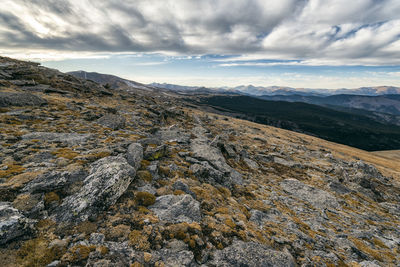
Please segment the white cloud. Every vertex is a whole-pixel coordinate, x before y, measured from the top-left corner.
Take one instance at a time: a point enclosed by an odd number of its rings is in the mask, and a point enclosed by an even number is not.
[[[0,51],[9,51],[22,55],[40,53],[44,50],[57,51],[61,54],[82,53],[84,58],[87,54],[124,53],[161,53],[177,56],[209,54],[224,54],[239,55],[239,59],[267,59],[300,60],[297,64],[312,65],[389,65],[400,65],[400,1],[396,0],[301,0],[266,1],[262,0],[236,1],[232,0],[167,0],[163,1],[153,0],[68,0],[64,1],[42,0],[2,0],[0,7]],[[225,64],[241,64],[229,61]]]

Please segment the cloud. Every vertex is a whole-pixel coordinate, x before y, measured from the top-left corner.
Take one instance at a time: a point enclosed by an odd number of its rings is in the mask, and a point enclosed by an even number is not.
[[[275,1],[253,0],[245,1],[223,0],[164,0],[68,0],[64,1],[50,0],[3,0],[0,9],[0,53],[39,53],[46,50],[62,53],[100,54],[109,53],[161,53],[178,56],[213,54],[239,55],[238,59],[251,58],[255,60],[266,59],[297,60],[291,64],[322,65],[400,65],[400,0],[287,0]],[[231,60],[224,64],[242,64]]]

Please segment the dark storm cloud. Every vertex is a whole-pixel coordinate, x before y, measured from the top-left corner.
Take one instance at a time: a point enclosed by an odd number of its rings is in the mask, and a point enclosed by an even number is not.
[[[396,0],[375,1],[371,0],[300,0],[267,1],[263,0],[233,1],[223,0],[216,1],[208,0],[168,0],[164,1],[148,0],[125,1],[121,0],[70,0],[66,1],[48,0],[3,0],[0,9],[0,51],[37,50],[104,52],[159,52],[179,54],[238,54],[247,59],[301,59],[304,64],[398,64],[400,59],[392,56],[400,52],[400,2]]]

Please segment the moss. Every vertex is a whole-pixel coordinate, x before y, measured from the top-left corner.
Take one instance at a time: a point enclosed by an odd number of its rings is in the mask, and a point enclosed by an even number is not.
[[[397,257],[390,250],[374,249],[369,246],[362,240],[360,240],[356,238],[349,238],[357,248],[358,249],[362,252],[369,255],[376,260],[380,261],[381,262],[392,262]]]
[[[144,206],[146,207],[154,204],[156,199],[156,198],[153,194],[146,192],[137,192],[135,196],[135,201],[137,204],[138,205]]]
[[[222,187],[218,187],[219,192],[221,192],[224,197],[231,197],[231,192],[228,188],[224,187],[220,186]]]
[[[174,237],[178,239],[182,240],[186,239],[187,235],[183,230],[180,230],[174,234]]]
[[[157,267],[164,267],[165,265],[163,261],[158,261],[156,262],[155,262],[154,266]]]
[[[131,267],[144,267],[144,265],[137,261],[136,261],[129,266]]]
[[[145,169],[150,165],[150,161],[146,160],[142,160],[141,163],[141,167],[139,168],[144,169]]]
[[[52,154],[59,158],[62,157],[68,159],[73,159],[79,155],[80,154],[74,151],[69,148],[61,148],[53,152],[52,153]]]
[[[375,246],[376,247],[382,248],[385,249],[389,249],[381,240],[375,237],[373,237],[371,241],[372,241],[372,242]]]
[[[97,248],[94,246],[88,246],[82,245],[78,245],[73,247],[70,249],[70,254],[71,254],[68,260],[75,263],[77,262],[81,262],[89,257],[90,252],[94,251]]]
[[[158,151],[154,153],[148,158],[151,160],[157,160],[162,157],[166,155],[165,154],[163,151]]]
[[[148,147],[155,148],[158,146],[155,144],[148,144]]]
[[[50,228],[55,225],[56,225],[56,222],[52,221],[54,220],[46,219],[41,219],[43,220],[39,220],[36,225],[36,229],[37,227],[38,229],[43,231]]]
[[[139,206],[138,208],[138,212],[145,214],[149,213],[150,211],[150,210],[143,206]]]
[[[169,177],[171,173],[170,169],[168,167],[160,166],[158,170],[159,174],[166,177]]]
[[[196,243],[194,239],[190,239],[188,243],[189,247],[192,249],[194,249],[196,245]]]
[[[32,195],[28,193],[26,194],[19,194],[13,202],[13,207],[17,208],[18,210],[25,211],[31,210],[33,208],[39,203],[40,199],[40,198],[35,197]]]
[[[99,152],[91,154],[84,155],[82,158],[89,161],[90,162],[92,162],[102,158],[110,156],[112,154],[108,151],[103,151]]]
[[[130,226],[123,224],[119,224],[115,226],[113,226],[111,225],[106,228],[106,238],[113,241],[121,240],[125,240],[127,239],[130,232]]]
[[[75,227],[76,232],[79,233],[84,233],[88,235],[92,233],[97,231],[97,225],[94,223],[88,221],[84,221]]]
[[[175,195],[182,195],[186,193],[181,190],[176,190],[172,193]]]
[[[18,266],[34,267],[38,266],[45,266],[55,260],[60,258],[65,252],[66,248],[60,247],[55,246],[49,249],[49,242],[42,238],[37,238],[35,239],[29,240],[23,243],[21,247],[17,253],[17,259]]]
[[[142,231],[137,230],[133,230],[129,235],[130,244],[136,249],[141,250],[149,250],[150,248],[150,244],[148,241],[148,237],[145,235],[140,232]]]
[[[152,258],[152,254],[150,253],[144,252],[143,255],[144,260],[146,263],[150,262],[151,258]]]
[[[50,193],[46,193],[44,197],[44,202],[46,206],[52,203],[52,202],[56,202],[60,203],[60,198],[57,193],[53,192],[48,192]]]
[[[151,182],[152,180],[152,176],[150,172],[146,170],[139,170],[137,173],[137,177],[141,180],[148,182]]]
[[[234,229],[235,227],[236,229],[236,224],[234,223],[232,219],[229,218],[225,220],[225,224],[230,227]]]
[[[19,165],[10,164],[8,165],[6,170],[0,170],[0,178],[7,178],[13,175],[19,174],[25,170],[25,168]]]
[[[101,246],[96,249],[101,253],[102,257],[103,256],[109,253],[109,249],[108,248],[104,246]]]

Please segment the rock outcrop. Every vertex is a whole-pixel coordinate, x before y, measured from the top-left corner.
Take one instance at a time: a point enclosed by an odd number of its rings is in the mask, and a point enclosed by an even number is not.
[[[35,95],[28,93],[18,93],[0,92],[0,107],[17,106],[41,106],[47,104],[47,101],[44,99]]]
[[[208,139],[205,135],[206,131],[203,127],[197,126],[193,132],[197,137],[191,141],[191,149],[193,153],[192,156],[195,159],[199,161],[191,167],[192,170],[198,178],[210,183],[219,184],[223,185],[227,187],[231,187],[236,184],[242,184],[243,180],[241,174],[226,163],[226,161],[220,150],[210,145]]]
[[[185,194],[187,195],[167,195],[161,196],[157,198],[155,204],[150,207],[150,208],[160,220],[171,223],[175,223],[188,222],[188,223],[195,222],[199,222],[201,219],[200,203],[192,198],[192,196]]]
[[[213,258],[210,264],[212,266],[244,266],[255,267],[259,266],[272,267],[292,267],[297,266],[289,252],[282,252],[274,250],[260,244],[251,242],[246,243],[241,241],[235,241],[232,245],[214,253]]]
[[[16,209],[11,206],[11,203],[4,202],[0,202],[0,245],[3,245],[10,241],[20,237],[26,238],[31,236],[34,231],[34,226],[33,228],[34,221],[29,219],[24,216]]]
[[[101,211],[114,204],[118,199],[126,190],[135,177],[135,169],[127,163],[124,157],[106,157],[92,164],[89,176],[83,181],[84,184],[79,192],[64,199],[58,210],[54,216],[58,222],[73,221],[77,222],[86,220],[91,216],[95,216]]]

